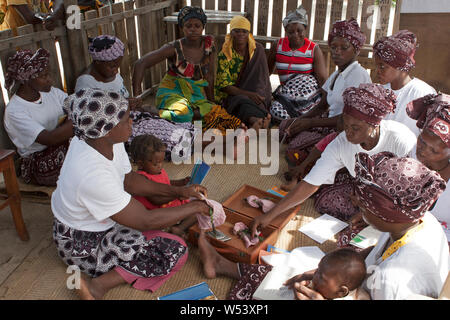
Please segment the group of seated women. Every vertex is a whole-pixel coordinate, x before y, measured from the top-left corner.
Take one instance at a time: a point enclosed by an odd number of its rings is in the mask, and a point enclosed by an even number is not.
[[[292,168],[286,175],[289,194],[267,213],[255,218],[250,228],[253,236],[280,214],[314,196],[317,210],[351,223],[340,235],[338,245],[343,248],[363,228],[369,225],[383,232],[376,246],[359,252],[379,286],[363,285],[372,299],[406,299],[411,293],[437,297],[448,273],[448,241],[443,230],[449,222],[450,191],[445,188],[450,176],[450,96],[438,93],[424,82],[408,74],[415,65],[414,54],[417,46],[415,34],[404,30],[379,40],[373,46],[378,84],[371,83],[370,75],[356,60],[366,39],[354,18],[334,23],[328,38],[329,49],[337,70],[328,77],[324,58],[319,46],[307,38],[308,15],[301,6],[282,21],[287,36],[274,43],[266,59],[265,48],[252,37],[250,21],[240,16],[233,18],[221,50],[217,55],[214,38],[203,33],[208,19],[201,8],[188,6],[179,11],[178,22],[185,36],[145,55],[134,64],[131,96],[118,71],[126,48],[118,37],[103,35],[90,40],[89,48],[93,63],[78,77],[74,94],[70,96],[53,86],[49,73],[49,53],[43,49],[17,52],[9,61],[5,85],[13,95],[5,111],[4,125],[20,156],[22,177],[25,182],[56,187],[51,205],[54,216],[54,237],[59,255],[67,265],[77,265],[86,275],[78,292],[83,299],[98,299],[115,286],[129,282],[137,289],[155,291],[184,265],[188,257],[187,245],[182,237],[163,231],[181,221],[192,221],[197,216],[209,216],[212,206],[202,185],[160,183],[133,171],[125,145],[138,136],[151,135],[162,141],[152,153],[167,160],[187,132],[192,145],[195,136],[213,128],[225,136],[227,129],[267,129],[272,125],[279,125],[282,141],[288,143],[286,157]],[[239,280],[229,295],[229,299],[250,299],[271,267],[230,262],[216,252],[202,233],[198,242],[205,276],[209,278],[224,275]],[[169,70],[162,80],[156,95],[158,115],[143,110],[140,97],[145,70],[167,59]],[[314,279],[320,270],[299,275],[288,281],[299,299],[344,298],[352,289],[338,290],[333,294],[324,294]],[[272,95],[269,75],[276,70],[281,84]],[[140,152],[140,164],[156,165],[152,158]],[[138,198],[144,198],[153,205],[151,215]],[[202,121],[202,132],[197,132],[192,121]],[[166,204],[181,200],[176,207]],[[174,139],[174,131],[183,133]],[[311,278],[316,285],[305,284]]]

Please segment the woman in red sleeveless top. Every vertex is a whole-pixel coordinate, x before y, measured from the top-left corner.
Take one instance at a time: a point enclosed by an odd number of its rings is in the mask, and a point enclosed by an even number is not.
[[[290,12],[283,21],[283,25],[287,36],[278,40],[277,44],[272,46],[268,59],[269,70],[272,74],[275,70],[279,76],[281,85],[274,93],[275,100],[270,109],[273,119],[280,121],[291,118],[297,117],[309,111],[317,105],[320,100],[321,95],[320,88],[327,78],[327,72],[324,58],[319,46],[306,37],[306,31],[308,23],[308,16],[304,8],[301,6],[294,11]]]

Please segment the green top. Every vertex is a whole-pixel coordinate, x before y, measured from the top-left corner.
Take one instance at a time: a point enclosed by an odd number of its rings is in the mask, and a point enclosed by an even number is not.
[[[233,49],[232,50],[232,58],[229,62],[225,55],[222,51],[218,54],[217,72],[215,84],[215,98],[217,103],[221,103],[228,95],[220,89],[234,85],[238,79],[240,72],[244,62],[244,57],[242,56]]]

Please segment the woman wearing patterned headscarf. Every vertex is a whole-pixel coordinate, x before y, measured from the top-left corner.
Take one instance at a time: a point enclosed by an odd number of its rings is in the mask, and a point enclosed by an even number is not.
[[[450,96],[446,94],[440,94],[436,95],[430,95],[414,100],[407,105],[406,112],[412,119],[417,120],[417,127],[422,130],[417,140],[417,145],[415,157],[430,169],[436,171],[449,185],[450,181]],[[447,188],[436,203],[429,211],[441,222],[443,227],[446,232],[448,241],[450,242],[450,188]]]
[[[161,205],[179,198],[202,198],[207,189],[197,185],[186,187],[176,187],[156,183],[132,171],[131,165],[123,143],[128,140],[131,133],[131,123],[128,101],[116,92],[93,89],[82,89],[66,99],[64,109],[73,123],[75,135],[71,142],[51,204],[54,217],[54,238],[59,255],[67,265],[75,265],[92,278],[83,278],[78,292],[82,299],[100,299],[109,290],[121,284],[129,283],[139,290],[149,290],[153,292],[183,266],[187,259],[187,247],[185,242],[177,236],[165,233],[159,230],[174,224],[178,221],[198,213],[209,214],[209,207],[202,201],[192,201],[188,204],[175,208],[154,209],[150,212],[132,196],[145,196],[154,204]]]
[[[272,104],[270,110],[273,119],[278,122],[286,119],[298,117],[314,108],[319,103],[321,96],[320,88],[324,83],[328,75],[325,65],[325,61],[320,47],[306,37],[306,33],[308,24],[308,15],[305,9],[300,5],[295,11],[291,11],[283,20],[283,26],[287,37],[279,39],[277,43],[272,45],[268,58],[269,72],[273,73],[274,69],[279,76],[281,85],[274,93],[275,100]]]
[[[196,120],[202,120],[203,131],[210,129],[216,129],[217,134],[225,135],[227,129],[236,129],[241,127],[241,120],[229,114],[220,106],[214,103],[214,91],[216,51],[214,37],[210,35],[201,35],[208,20],[202,8],[188,6],[179,11],[178,18],[178,25],[183,31],[184,37],[168,44],[157,50],[146,54],[134,64],[133,81],[133,91],[136,96],[142,92],[141,86],[145,70],[167,59],[169,68],[167,73],[160,83],[156,96],[156,103],[161,118],[178,123],[190,123]]]
[[[286,120],[280,124],[280,134],[288,142],[287,157],[290,165],[294,167],[300,165],[310,152],[314,145],[327,135],[337,130],[338,119],[342,116],[344,104],[342,95],[345,89],[352,87],[357,87],[361,84],[366,83],[371,83],[370,77],[366,70],[359,64],[357,60],[361,47],[364,45],[366,38],[355,19],[339,21],[334,23],[328,38],[328,44],[331,52],[331,56],[338,69],[330,76],[322,87],[322,98],[319,104],[309,112],[297,118]],[[300,178],[295,175],[295,168],[290,170],[288,177]]]
[[[411,156],[417,159],[430,169],[435,171],[448,183],[450,180],[450,96],[445,94],[429,95],[422,98],[417,99],[409,103],[406,108],[406,112],[413,120],[417,121],[417,127],[422,130],[417,140],[417,147],[413,151]],[[448,187],[429,211],[441,222],[450,243],[450,232],[448,232],[450,224],[450,214],[448,209],[450,205],[450,189]],[[340,235],[338,243],[339,246],[346,246],[358,232],[368,225],[362,219],[361,214],[357,214],[351,220],[351,227]]]
[[[4,124],[9,137],[16,147],[21,159],[20,174],[25,183],[32,183],[47,186],[55,186],[67,151],[69,139],[73,136],[72,124],[70,120],[64,122],[63,101],[68,96],[65,92],[52,86],[52,81],[49,69],[49,52],[44,49],[39,49],[35,52],[27,50],[19,51],[8,60],[5,87],[11,93],[15,93],[11,98],[5,110]]]
[[[247,127],[257,130],[261,128],[265,129],[269,128],[271,117],[268,112],[272,99],[271,92],[271,88],[267,63],[263,46],[255,41],[251,32],[251,25],[249,20],[242,16],[236,16],[230,22],[230,34],[226,35],[225,41],[221,51],[218,56],[218,60],[217,73],[215,85],[215,97],[217,102],[222,104],[229,113],[237,117],[244,122]]]
[[[406,30],[402,30],[397,33],[388,37],[383,37],[374,44],[373,48],[377,77],[378,82],[393,90],[397,97],[397,109],[395,113],[389,115],[387,119],[397,121],[407,125],[410,130],[418,136],[420,132],[416,125],[415,121],[408,117],[406,113],[406,107],[409,102],[429,94],[436,94],[436,90],[423,81],[409,75],[410,71],[415,67],[414,55],[417,47],[417,38],[413,33]]]
[[[253,234],[255,234],[258,226],[265,227],[281,213],[302,203],[322,187],[316,198],[315,206],[317,211],[332,215],[344,221],[352,217],[358,210],[351,203],[350,196],[352,192],[352,180],[355,176],[354,166],[355,162],[355,155],[360,152],[366,152],[371,155],[384,151],[389,151],[399,156],[409,155],[416,143],[416,138],[405,126],[396,122],[383,120],[387,115],[395,109],[395,96],[392,91],[377,84],[362,84],[358,87],[350,87],[345,90],[343,95],[344,103],[343,114],[344,132],[340,134],[329,144],[307,176],[302,180],[269,212],[262,216],[256,218],[253,224]],[[349,171],[345,173],[341,172],[338,173],[341,169]]]
[[[437,298],[448,275],[449,247],[444,232],[435,217],[428,212],[446,187],[445,182],[437,172],[431,170],[415,159],[403,157],[396,157],[393,153],[384,152],[370,156],[365,153],[359,153],[356,157],[356,164],[355,168],[356,176],[354,184],[357,202],[362,212],[363,219],[374,228],[382,232],[375,247],[371,247],[360,253],[366,257],[366,264],[370,275],[363,286],[370,293],[372,300],[403,300],[414,294]]]

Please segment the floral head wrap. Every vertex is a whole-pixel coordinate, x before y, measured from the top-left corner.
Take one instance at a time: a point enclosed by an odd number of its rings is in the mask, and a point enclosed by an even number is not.
[[[119,94],[111,91],[105,91],[98,89],[82,89],[66,98],[64,102],[64,110],[70,120],[72,120],[75,130],[75,135],[82,140],[91,139],[97,139],[103,137],[119,123],[126,113],[128,109],[128,101]]]
[[[115,60],[124,55],[124,45],[122,41],[118,38],[114,36],[106,35],[102,35],[92,39],[89,44],[89,52],[93,60],[102,61],[111,61]]]
[[[381,120],[385,118],[390,113],[394,111],[396,107],[396,97],[394,93],[391,89],[385,88],[382,85],[370,83],[371,84],[361,84],[358,88],[352,87],[346,89],[343,94],[344,108],[342,112],[375,126],[380,124]]]
[[[364,44],[366,40],[366,36],[361,30],[357,22],[354,18],[348,20],[336,21],[333,25],[328,37],[328,45],[330,45],[332,41],[335,37],[341,37],[346,39],[354,46],[356,50],[359,50]]]
[[[198,7],[187,6],[183,8],[182,8],[178,14],[178,25],[183,28],[184,23],[190,19],[194,18],[199,19],[202,23],[204,28],[207,22],[207,17],[205,13],[202,8]]]
[[[417,38],[413,33],[407,30],[402,30],[397,33],[388,37],[383,37],[374,44],[373,47],[374,54],[389,65],[399,70],[408,72],[415,67],[414,55],[417,47]]]
[[[426,213],[446,187],[446,183],[437,172],[431,170],[417,160],[405,157],[400,158],[389,152],[382,152],[372,156],[365,153],[360,153],[356,155],[356,161],[355,170],[356,174],[355,185],[355,193],[358,195],[362,205],[375,215],[385,221],[393,223],[401,223],[416,222]]]

